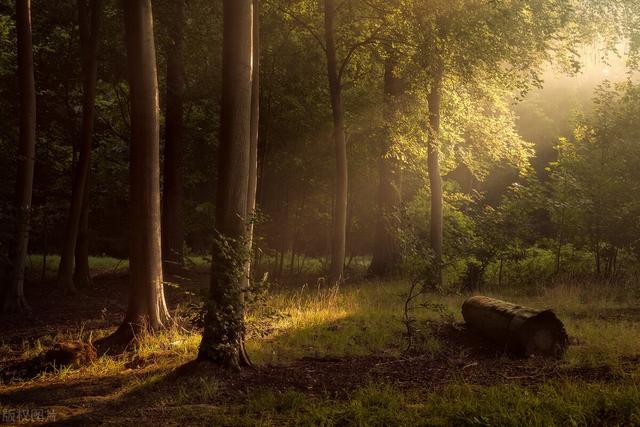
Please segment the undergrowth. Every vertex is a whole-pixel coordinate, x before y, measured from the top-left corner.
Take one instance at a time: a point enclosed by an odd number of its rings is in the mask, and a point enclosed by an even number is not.
[[[178,423],[197,424],[203,419],[218,425],[601,425],[639,425],[640,391],[637,383],[640,371],[622,376],[620,382],[553,382],[533,387],[504,384],[485,386],[453,383],[436,392],[420,392],[409,389],[399,390],[384,384],[373,384],[357,389],[345,399],[293,391],[253,390],[241,399],[221,404],[222,396],[237,393],[225,389],[225,384],[211,376],[189,378],[167,388],[166,379],[173,370],[195,358],[200,339],[199,331],[188,327],[184,322],[177,322],[158,334],[139,337],[132,352],[122,355],[107,355],[80,369],[58,368],[26,381],[15,381],[0,387],[0,396],[40,389],[52,384],[117,382],[107,393],[107,401],[129,400],[131,395],[147,410],[162,408],[163,415]],[[251,332],[248,349],[255,364],[288,364],[303,357],[332,358],[368,355],[402,357],[406,342],[401,310],[406,299],[407,283],[399,282],[366,282],[338,287],[315,286],[273,291],[248,316]],[[640,356],[640,310],[632,298],[622,299],[615,288],[588,283],[572,283],[544,288],[534,295],[525,295],[514,292],[492,292],[492,296],[500,297],[538,308],[554,308],[565,323],[572,343],[562,364],[567,367],[608,366],[614,371]],[[3,359],[36,357],[58,340],[95,339],[110,333],[112,329],[92,330],[81,329],[15,344],[0,343],[0,354]],[[429,294],[427,298],[447,313],[446,321],[461,321],[460,310],[464,295]],[[436,356],[444,349],[436,337],[431,337],[412,350]],[[416,313],[420,320],[443,320],[441,312],[427,310]]]

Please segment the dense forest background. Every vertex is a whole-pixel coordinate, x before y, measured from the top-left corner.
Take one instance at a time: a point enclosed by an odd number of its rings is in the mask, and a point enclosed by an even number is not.
[[[559,274],[596,275],[608,278],[636,278],[639,252],[638,202],[632,197],[640,181],[635,165],[639,154],[634,123],[640,100],[632,72],[635,59],[632,23],[611,25],[616,15],[592,19],[599,11],[562,1],[535,2],[523,9],[510,2],[497,6],[456,4],[433,6],[442,13],[442,21],[419,21],[406,3],[347,2],[340,9],[337,25],[349,176],[346,239],[347,277],[364,273],[354,267],[375,253],[384,265],[373,264],[369,274],[399,274],[429,237],[430,193],[427,156],[428,96],[433,81],[429,55],[440,58],[448,70],[442,79],[440,166],[444,192],[444,286],[477,288],[482,283],[530,284]],[[312,263],[321,263],[320,274],[327,272],[331,250],[336,160],[332,140],[332,117],[322,40],[318,40],[321,10],[310,3],[272,1],[262,4],[261,47],[261,105],[256,235],[258,263],[274,277],[306,271]],[[79,147],[82,110],[82,80],[77,5],[73,2],[33,2],[34,53],[37,94],[37,146],[30,253],[60,254]],[[221,72],[222,10],[220,3],[194,0],[186,3],[184,33],[184,139],[180,180],[184,254],[208,255],[213,237]],[[127,234],[129,104],[121,11],[116,2],[105,1],[98,52],[98,73],[94,146],[91,160],[88,253],[127,259]],[[2,254],[7,255],[13,235],[18,103],[3,101],[0,112],[2,160],[0,181]],[[0,81],[4,100],[17,99],[15,33],[12,2],[2,1]],[[161,104],[165,104],[167,57],[173,30],[170,6],[158,1],[155,16]],[[398,254],[384,254],[389,242],[378,230],[381,222],[386,222],[402,248],[393,249]],[[428,53],[429,37],[444,44],[437,53]],[[389,79],[399,86],[391,95]]]

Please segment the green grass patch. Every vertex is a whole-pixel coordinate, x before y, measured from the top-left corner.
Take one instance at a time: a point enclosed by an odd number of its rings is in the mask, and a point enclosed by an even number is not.
[[[60,255],[51,255],[31,254],[27,260],[27,274],[32,277],[38,277],[42,274],[43,266],[46,257],[45,277],[54,277],[57,273],[60,261]],[[128,260],[119,259],[111,257],[99,256],[89,256],[89,266],[91,270],[97,273],[106,272],[116,272],[128,269]]]
[[[516,386],[505,385],[486,387],[463,385],[451,385],[437,392],[404,392],[386,384],[371,384],[356,390],[348,398],[339,400],[308,396],[296,391],[276,392],[268,390],[254,391],[246,403],[223,408],[211,405],[173,409],[185,420],[198,424],[197,417],[204,413],[208,413],[208,422],[214,422],[218,425],[245,426],[512,426],[609,426],[638,425],[640,421],[640,389],[637,384],[603,384],[550,383],[534,390]]]

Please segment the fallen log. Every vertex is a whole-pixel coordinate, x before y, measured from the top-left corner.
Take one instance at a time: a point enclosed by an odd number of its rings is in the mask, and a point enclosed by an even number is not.
[[[520,356],[538,355],[560,357],[564,354],[569,341],[563,324],[552,310],[538,310],[483,296],[475,296],[468,299],[463,303],[462,312],[465,321],[468,327],[493,341],[499,345],[504,345],[506,350]]]

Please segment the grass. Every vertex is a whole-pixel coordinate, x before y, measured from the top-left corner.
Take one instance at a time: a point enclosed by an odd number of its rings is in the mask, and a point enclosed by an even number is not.
[[[380,353],[397,356],[406,343],[402,336],[404,329],[401,318],[407,284],[400,282],[368,282],[341,288],[322,288],[304,287],[297,291],[287,291],[271,295],[266,304],[269,310],[258,311],[249,320],[267,317],[268,321],[263,326],[262,336],[249,340],[249,348],[259,362],[284,363],[306,356],[317,357],[336,357]],[[579,365],[608,362],[615,364],[620,358],[640,354],[640,308],[633,298],[624,299],[613,289],[604,289],[592,284],[570,284],[549,288],[534,296],[492,293],[496,297],[517,301],[521,304],[539,308],[553,308],[564,322],[576,345],[571,346],[566,358],[567,363]],[[445,296],[434,294],[427,296],[430,302],[444,306],[446,315],[461,322],[460,308],[465,297],[460,295]],[[422,311],[419,318],[435,320],[442,316],[439,312]],[[437,350],[437,342],[426,342],[427,350]]]
[[[258,337],[250,340],[248,348],[255,355],[257,361],[272,363],[283,363],[306,356],[311,357],[338,357],[350,355],[362,355],[374,353],[388,353],[396,356],[405,343],[402,337],[403,327],[400,318],[404,301],[402,293],[405,289],[403,283],[391,283],[371,282],[358,286],[323,288],[304,287],[297,291],[290,291],[272,295],[266,303],[267,310],[259,310],[248,320],[258,322],[263,318],[269,321],[257,324],[262,330]]]
[[[615,381],[580,379],[556,380],[530,385],[502,381],[492,385],[481,385],[456,380],[436,390],[412,387],[396,388],[393,378],[359,387],[343,396],[289,389],[275,390],[265,386],[251,389],[233,388],[213,374],[198,374],[175,380],[170,375],[174,369],[194,359],[200,339],[198,334],[175,326],[157,335],[141,337],[133,353],[117,357],[103,356],[88,366],[79,369],[61,368],[32,379],[0,387],[1,409],[22,407],[24,401],[35,407],[83,407],[118,424],[135,423],[141,414],[159,422],[168,421],[180,424],[251,425],[271,426],[284,425],[507,425],[640,425],[640,369],[629,370],[625,361],[640,357],[640,310],[631,290],[589,283],[569,283],[539,289],[537,293],[509,290],[489,292],[494,296],[539,308],[554,308],[567,327],[573,343],[560,366],[580,368],[607,366],[613,370],[627,370]],[[355,356],[402,357],[405,344],[401,319],[407,283],[369,281],[338,287],[310,286],[272,291],[262,305],[252,310],[248,317],[251,333],[247,345],[253,361],[259,365],[287,366],[303,358],[345,358]],[[58,340],[108,334],[109,330],[80,330],[70,334],[50,336],[24,343],[17,350],[25,358],[36,356]],[[429,302],[445,306],[444,313],[425,310],[419,314],[420,320],[445,318],[461,321],[460,310],[464,295],[427,295]],[[421,353],[436,356],[444,349],[436,337],[429,337],[422,344]],[[15,345],[1,344],[0,358],[16,351]],[[111,259],[97,263],[108,270],[119,264]],[[63,387],[59,393],[41,391],[59,386]],[[70,409],[66,417],[78,416]],[[88,401],[87,392],[96,396]],[[138,359],[140,366],[130,367]]]
[[[208,378],[195,378],[180,386],[172,397],[148,391],[145,403],[162,410],[163,416],[176,422],[191,425],[268,426],[517,426],[565,426],[638,425],[640,421],[640,387],[636,384],[597,384],[552,382],[535,389],[506,385],[483,387],[468,385],[451,385],[437,392],[420,393],[413,391],[404,391],[383,383],[366,385],[357,389],[344,399],[310,396],[298,391],[275,392],[267,389],[253,391],[242,404],[219,405],[214,403],[221,387],[216,381]],[[155,375],[146,379],[140,387],[160,387],[161,377]]]
[[[251,398],[244,408],[236,408],[237,414],[227,418],[232,420],[261,419],[250,425],[310,425],[397,426],[432,426],[445,425],[468,426],[556,426],[579,425],[638,425],[640,421],[640,388],[637,384],[625,385],[604,385],[550,383],[534,391],[516,386],[477,387],[466,385],[452,385],[437,393],[418,394],[399,390],[385,384],[372,384],[357,390],[345,401],[325,399],[309,399],[302,394],[293,392],[280,393],[265,391]]]
[[[46,262],[45,277],[55,277],[60,261],[60,255],[48,255],[44,256],[40,254],[32,254],[28,256],[27,265],[27,274],[32,277],[41,277],[43,264],[46,258]],[[128,268],[128,260],[124,260],[105,256],[103,257],[89,256],[89,264],[92,271],[99,272],[112,272],[123,271]]]

